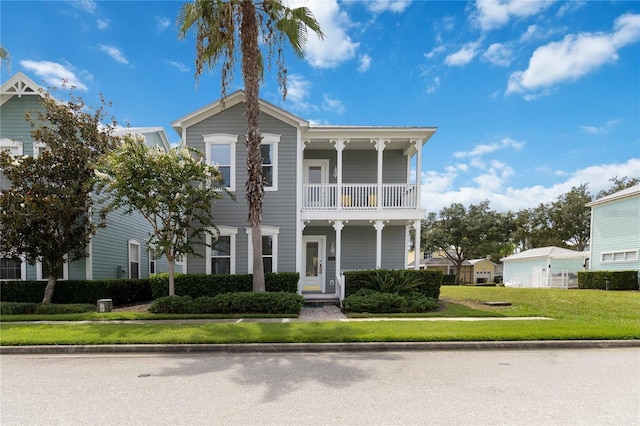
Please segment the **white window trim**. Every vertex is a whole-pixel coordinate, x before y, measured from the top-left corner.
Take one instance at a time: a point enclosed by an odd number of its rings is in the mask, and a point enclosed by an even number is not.
[[[5,281],[26,281],[26,263],[24,259],[22,258],[20,259],[21,267],[21,278],[19,279],[4,279],[0,278],[0,280]],[[4,257],[5,256],[0,256],[0,257]]]
[[[127,243],[127,250],[128,258],[127,260],[128,278],[132,280],[131,271],[131,245],[136,245],[138,253],[138,278],[142,278],[141,269],[141,247],[138,241],[134,239],[130,239]]]
[[[230,179],[229,186],[226,188],[230,191],[235,191],[236,181],[236,145],[238,141],[238,136],[229,134],[219,133],[203,135],[205,146],[205,158],[208,164],[212,165],[210,155],[210,149],[211,145],[230,145]]]
[[[277,134],[265,133],[261,133],[262,138],[261,145],[272,145],[272,177],[273,181],[271,186],[264,186],[265,192],[274,191],[278,191],[278,148],[281,136],[282,135]]]
[[[637,262],[640,258],[640,250],[636,249],[636,250],[631,249],[629,250],[622,250],[602,252],[600,254],[600,259],[602,264],[619,263],[626,263]],[[618,260],[613,259],[611,260],[604,260],[604,256],[609,254],[615,257],[615,255],[621,253],[625,254],[625,258],[626,259]],[[636,254],[634,259],[627,259],[626,254],[631,252]]]
[[[219,236],[230,236],[230,274],[235,274],[236,270],[235,266],[236,262],[236,236],[238,232],[238,227],[221,226],[217,226],[219,232]],[[212,251],[211,247],[212,243],[212,237],[211,233],[206,233],[206,251],[205,255],[206,259],[206,267],[205,272],[207,275],[211,275],[211,264],[210,260],[212,256]],[[210,232],[215,233],[215,229],[209,228]]]
[[[34,142],[33,145],[33,157],[38,159],[41,153],[41,152],[47,148],[47,146],[45,143],[41,142]]]
[[[278,237],[280,228],[266,225],[262,225],[262,236],[273,236],[272,257],[272,272],[276,273],[278,270],[277,266],[278,264]],[[248,273],[251,274],[253,270],[253,258],[252,235],[252,227],[246,227],[245,230],[248,237]]]
[[[38,261],[36,263],[36,280],[39,281],[44,281],[48,280],[48,277],[44,277],[42,273],[42,262]],[[69,278],[69,273],[68,266],[69,264],[66,260],[63,265],[63,276],[60,280],[59,278],[58,281],[62,281],[70,279]],[[65,254],[64,258],[67,259],[67,257]],[[24,266],[24,261],[23,264]]]
[[[7,138],[4,138],[0,139],[0,150],[8,148],[17,148],[18,152],[17,151],[17,155],[24,155],[23,152],[23,143],[19,141],[14,140]]]

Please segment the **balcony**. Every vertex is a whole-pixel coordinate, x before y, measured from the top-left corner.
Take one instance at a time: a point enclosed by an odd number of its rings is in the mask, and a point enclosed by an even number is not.
[[[400,183],[402,184],[382,184],[380,192],[377,184],[342,184],[339,189],[339,184],[303,184],[302,203],[302,209],[314,211],[325,210],[391,210],[416,209],[418,205],[417,200],[417,189],[415,184]]]

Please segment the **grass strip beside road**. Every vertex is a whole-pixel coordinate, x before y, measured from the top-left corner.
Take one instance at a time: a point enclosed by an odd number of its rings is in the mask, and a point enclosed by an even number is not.
[[[458,321],[426,322],[387,321],[379,322],[296,322],[284,323],[262,322],[189,324],[165,323],[125,324],[115,323],[93,324],[26,324],[3,322],[0,326],[0,345],[89,345],[112,344],[158,344],[279,343],[382,342],[558,340],[640,339],[640,292],[609,292],[594,290],[575,290],[451,287],[442,288],[442,298],[455,304],[449,306],[458,309],[458,316],[478,316],[478,311],[497,316],[541,316],[553,318],[553,321],[486,321],[468,322]],[[505,307],[493,307],[482,305],[483,301],[508,301],[513,305]]]

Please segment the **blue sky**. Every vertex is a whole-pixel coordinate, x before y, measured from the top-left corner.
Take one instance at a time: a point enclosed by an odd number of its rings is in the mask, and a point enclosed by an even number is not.
[[[608,187],[611,176],[640,177],[640,2],[632,1],[376,1],[296,0],[312,10],[327,36],[322,42],[311,35],[305,60],[286,54],[289,94],[284,103],[272,71],[265,79],[260,97],[302,117],[319,124],[418,126],[438,126],[438,132],[424,147],[422,206],[433,212],[456,201],[466,205],[489,199],[496,210],[516,210],[552,200],[575,185],[587,182],[593,193]],[[175,21],[181,1],[3,1],[0,5],[0,43],[11,53],[11,71],[2,70],[2,82],[19,70],[44,86],[59,85],[62,77],[75,84],[88,104],[96,104],[100,92],[114,104],[110,111],[122,126],[163,126],[174,144],[180,139],[170,126],[170,122],[220,98],[219,70],[203,73],[197,86],[194,79],[194,36],[178,41]],[[242,88],[241,75],[237,72],[231,90]]]

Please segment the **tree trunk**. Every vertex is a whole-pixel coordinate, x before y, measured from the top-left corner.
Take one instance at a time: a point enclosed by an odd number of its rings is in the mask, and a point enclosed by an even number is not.
[[[262,216],[262,206],[264,190],[262,176],[262,161],[260,149],[261,140],[260,129],[260,116],[259,93],[260,71],[259,64],[260,58],[258,40],[258,24],[255,5],[252,0],[242,0],[242,19],[240,28],[242,59],[242,69],[246,96],[247,140],[247,168],[246,195],[249,208],[248,221],[252,231],[253,259],[253,291],[264,291],[265,287],[262,254],[262,234],[261,230]]]
[[[461,262],[456,262],[456,281],[458,285],[461,285],[461,276],[462,266],[462,262],[460,261]]]
[[[175,294],[175,283],[174,279],[175,263],[175,258],[171,258],[173,259],[168,259],[168,272],[169,292],[169,296],[174,296]]]
[[[44,295],[44,297],[42,301],[43,304],[51,303],[54,292],[56,281],[56,276],[52,275],[49,275],[48,278],[47,284],[45,288]]]

